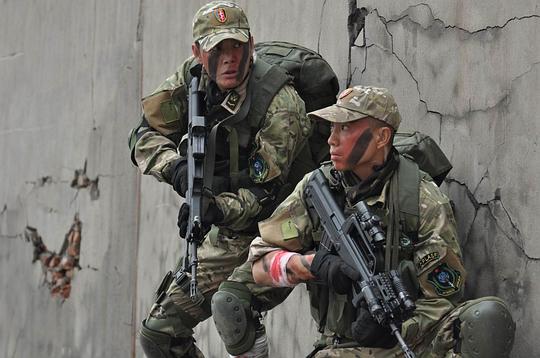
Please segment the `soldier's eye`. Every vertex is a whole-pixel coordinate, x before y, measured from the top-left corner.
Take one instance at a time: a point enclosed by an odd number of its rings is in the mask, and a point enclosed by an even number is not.
[[[210,55],[211,54],[215,54],[219,53],[220,50],[221,52],[221,44],[222,43],[218,44],[209,50]]]

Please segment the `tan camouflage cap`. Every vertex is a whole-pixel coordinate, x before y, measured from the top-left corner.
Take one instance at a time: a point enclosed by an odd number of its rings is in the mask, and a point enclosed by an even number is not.
[[[359,86],[359,85],[345,90],[339,95],[337,103],[331,106],[315,111],[308,113],[308,116],[312,119],[323,119],[331,122],[340,123],[352,122],[369,116],[387,123],[396,130],[398,129],[401,119],[396,103],[393,97],[387,89],[368,86]]]
[[[220,42],[226,39],[234,39],[244,43],[249,40],[250,27],[246,16],[244,12],[239,6],[232,2],[228,1],[213,1],[200,8],[195,15],[193,21],[193,42],[198,41],[204,51],[208,51]]]

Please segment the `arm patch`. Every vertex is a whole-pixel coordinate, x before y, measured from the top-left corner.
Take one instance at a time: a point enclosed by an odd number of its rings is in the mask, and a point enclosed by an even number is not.
[[[173,90],[167,90],[161,91],[144,98],[142,104],[144,115],[150,126],[164,135],[168,135],[180,132],[184,129],[185,131],[185,116],[187,115],[184,100],[186,93],[184,85]]]

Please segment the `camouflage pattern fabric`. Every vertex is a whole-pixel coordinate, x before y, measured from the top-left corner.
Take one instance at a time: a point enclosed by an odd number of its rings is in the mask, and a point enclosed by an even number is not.
[[[193,342],[188,339],[193,333],[193,327],[211,316],[210,302],[219,285],[236,269],[236,276],[247,285],[263,307],[272,307],[283,301],[289,291],[257,286],[253,281],[250,264],[241,266],[246,261],[249,245],[254,235],[245,231],[256,224],[256,219],[262,208],[257,197],[249,189],[241,188],[236,192],[224,192],[215,196],[216,204],[224,214],[217,236],[212,230],[199,250],[198,287],[205,299],[202,304],[194,304],[184,289],[178,286],[173,279],[165,288],[165,295],[155,302],[145,322],[148,329],[168,335],[176,342],[169,350],[175,356],[182,356],[194,349]],[[180,156],[177,150],[180,138],[186,134],[187,103],[186,99],[188,71],[194,59],[186,60],[174,74],[168,78],[150,95],[143,99],[144,118],[147,122],[134,129],[136,141],[130,142],[132,156],[142,173],[152,175],[158,180],[170,183],[167,173],[168,166]],[[291,164],[306,142],[311,132],[311,122],[306,116],[303,102],[292,85],[284,85],[273,98],[266,112],[260,130],[248,138],[250,171],[249,176],[254,185],[261,185],[261,189],[268,183],[286,183]],[[238,124],[238,131],[250,129],[250,117]],[[235,105],[240,106],[245,95],[245,86],[237,88],[240,100]],[[201,89],[205,89],[209,78],[203,73],[200,84]],[[221,105],[228,113],[234,113],[235,109],[225,105],[226,99]]]
[[[416,302],[417,307],[412,318],[403,323],[402,334],[405,340],[414,347],[422,343],[424,338],[443,317],[451,311],[462,296],[466,272],[462,265],[461,252],[457,239],[455,219],[448,199],[432,181],[425,178],[421,180],[419,193],[420,197],[420,224],[418,232],[418,241],[414,246],[413,259],[422,294]],[[302,253],[314,250],[316,246],[314,234],[317,229],[309,217],[303,195],[310,173],[296,186],[292,194],[278,207],[270,218],[259,223],[260,236],[253,241],[250,248],[249,261],[252,262],[269,252],[282,249]],[[338,336],[349,340],[349,327],[338,320],[337,322],[327,322],[324,334],[329,337]],[[366,199],[366,203],[371,206],[380,203],[385,207],[388,182],[380,195]],[[393,356],[391,350],[384,350],[377,354],[377,357]],[[341,353],[352,352],[351,357],[364,357],[354,350],[348,348]],[[386,211],[379,211],[384,226],[388,219]],[[454,288],[448,287],[443,279],[452,274],[451,281]],[[339,304],[330,302],[329,306],[334,310]],[[335,312],[334,317],[351,318]],[[321,357],[333,357],[338,355],[321,355]],[[364,347],[363,354],[367,354]],[[328,352],[319,354],[331,354]],[[345,357],[349,355],[339,355]]]
[[[267,110],[264,122],[252,141],[250,157],[255,161],[262,162],[265,169],[263,177],[258,172],[250,170],[250,174],[254,183],[262,184],[275,180],[285,183],[290,170],[291,164],[311,133],[312,125],[306,115],[303,102],[292,85],[285,85],[274,97]],[[167,107],[165,97],[173,105],[174,111],[172,115],[164,110],[156,111],[149,115],[145,110],[145,116],[152,126],[134,129],[140,133],[132,149],[134,159],[142,173],[152,175],[160,181],[169,181],[165,174],[168,165],[180,157],[176,149],[178,144],[170,138],[173,133],[177,138],[183,136],[187,129],[185,121],[187,102],[184,96],[175,97],[174,93],[187,93],[185,80],[189,66],[193,59],[187,59],[175,73],[164,81],[153,94],[143,99],[143,103],[158,96],[162,108]],[[250,192],[240,189],[238,193],[223,193],[216,196],[216,203],[225,215],[224,221],[230,230],[240,231],[251,225],[253,219],[261,209],[256,197]],[[205,75],[200,86],[205,88],[207,79]],[[167,131],[163,129],[166,125]]]
[[[232,2],[219,0],[208,3],[200,8],[194,17],[193,26],[193,41],[198,42],[204,51],[208,51],[220,42],[226,39],[234,39],[244,43],[249,40],[250,32],[250,28],[247,17],[244,12],[239,6]]]
[[[362,86],[359,85],[346,89],[340,93],[336,104],[309,113],[308,116],[312,118],[325,120],[336,123],[346,123],[368,117],[374,118],[384,122],[391,126],[394,130],[398,130],[401,120],[397,105],[393,97],[388,89],[369,86]]]

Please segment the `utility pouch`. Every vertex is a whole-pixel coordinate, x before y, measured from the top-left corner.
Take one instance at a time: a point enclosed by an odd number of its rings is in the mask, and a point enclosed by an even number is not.
[[[163,299],[168,288],[172,282],[173,276],[172,271],[168,271],[165,276],[164,276],[155,293],[155,299],[156,303],[160,303]]]

